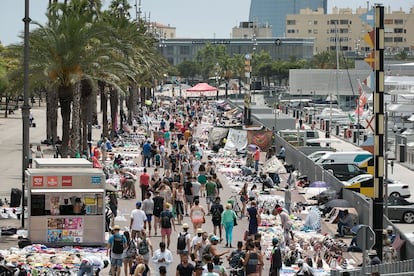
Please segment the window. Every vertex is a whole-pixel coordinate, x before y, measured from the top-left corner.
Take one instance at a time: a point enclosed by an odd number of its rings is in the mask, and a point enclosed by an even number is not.
[[[291,33],[295,33],[295,30],[293,29],[288,29],[287,32],[288,33],[293,34]]]
[[[340,24],[343,25],[348,25],[349,24],[349,20],[345,19],[341,19],[343,20],[340,20]]]
[[[312,34],[312,30],[310,29],[308,29],[308,34]]]
[[[318,29],[314,29],[313,32],[313,34],[318,34]]]
[[[340,20],[335,20],[331,19],[328,23],[328,24],[333,25],[338,25],[339,21]]]
[[[296,20],[287,20],[287,23],[285,24],[290,25],[296,25]]]
[[[341,28],[339,31],[339,33],[347,33],[350,31],[347,29]]]
[[[394,33],[404,33],[404,29],[402,28],[395,28],[394,31]]]
[[[180,46],[180,54],[183,55],[189,55],[190,53],[190,47],[188,46]]]
[[[403,38],[401,37],[395,37],[394,40],[394,42],[403,42]]]
[[[384,19],[384,24],[389,25],[393,24],[393,19]]]
[[[385,37],[384,40],[384,42],[389,43],[393,42],[393,38],[391,37]]]
[[[395,19],[394,22],[395,25],[400,25],[404,24],[404,20],[402,19]]]
[[[318,24],[318,21],[316,19],[313,24],[316,25]]]

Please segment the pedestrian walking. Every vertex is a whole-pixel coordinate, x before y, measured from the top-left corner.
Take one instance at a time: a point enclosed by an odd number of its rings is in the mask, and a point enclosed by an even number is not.
[[[232,206],[229,202],[226,206],[226,210],[222,213],[221,218],[221,223],[223,226],[225,230],[226,240],[226,247],[232,247],[233,232],[233,228],[237,219],[236,213],[232,210]]]
[[[125,237],[125,236],[120,234],[120,226],[116,224],[113,228],[113,234],[109,237],[107,245],[107,256],[110,256],[111,264],[111,275],[114,276],[120,276],[122,264],[123,262],[123,253],[124,251],[127,247],[127,241]]]
[[[190,211],[190,218],[193,225],[193,230],[195,233],[197,228],[201,228],[203,223],[205,223],[205,217],[206,213],[203,207],[199,205],[199,201],[200,200],[196,199],[194,200],[194,204]]]
[[[272,276],[280,276],[280,270],[282,267],[282,259],[281,250],[279,246],[279,241],[276,237],[272,239],[272,242],[273,248],[271,252],[270,263],[269,275]]]
[[[146,193],[149,191],[150,187],[150,176],[147,172],[147,169],[145,168],[144,167],[143,172],[140,176],[139,181],[140,181],[141,195],[141,200],[143,201],[145,198]]]
[[[145,212],[141,209],[142,204],[140,201],[136,202],[136,209],[132,210],[131,212],[130,219],[131,239],[135,241],[139,238],[140,238],[144,229],[145,222],[147,219]]]
[[[175,227],[174,218],[172,213],[170,210],[171,204],[167,203],[163,206],[165,206],[164,210],[161,212],[160,216],[161,236],[163,242],[166,242],[167,248],[169,248],[172,230],[173,228],[175,233]]]
[[[171,251],[166,248],[166,244],[164,242],[160,242],[159,246],[160,248],[155,251],[153,255],[152,260],[155,265],[155,271],[159,271],[161,267],[165,267],[167,273],[170,265],[173,261],[173,257]]]
[[[144,223],[144,230],[147,230],[148,228],[148,236],[151,236],[152,225],[151,227],[152,218],[154,210],[154,202],[152,198],[151,197],[151,192],[147,192],[144,200],[142,203],[142,209],[144,212],[146,216],[146,220]]]

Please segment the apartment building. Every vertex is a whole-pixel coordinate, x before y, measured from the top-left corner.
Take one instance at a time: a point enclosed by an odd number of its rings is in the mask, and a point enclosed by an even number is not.
[[[303,37],[315,39],[314,50],[314,54],[319,53],[324,51],[335,50],[337,46],[343,52],[360,56],[365,55],[370,51],[370,47],[364,40],[364,36],[374,28],[361,20],[361,16],[367,12],[367,8],[357,8],[354,13],[353,10],[348,8],[338,8],[334,7],[331,14],[324,14],[323,9],[312,10],[310,9],[302,9],[299,14],[291,14],[286,16],[286,37],[291,38],[296,38]],[[414,54],[414,7],[408,13],[401,10],[397,11],[391,11],[391,8],[385,8],[385,17],[384,21],[385,29],[385,55],[394,55],[404,50],[409,54]]]

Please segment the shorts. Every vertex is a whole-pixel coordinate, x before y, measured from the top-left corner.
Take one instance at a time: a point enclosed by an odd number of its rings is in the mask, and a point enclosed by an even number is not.
[[[215,201],[216,196],[207,196],[206,199],[206,204],[210,204],[209,203],[213,204]]]
[[[142,231],[144,230],[132,230],[131,233],[131,238],[141,238],[142,236]]]
[[[193,203],[193,195],[185,195],[186,202],[189,203]]]
[[[150,223],[152,220],[152,216],[154,215],[150,214],[146,214],[147,219],[148,220],[146,221]]]
[[[172,231],[172,228],[161,228],[161,235],[171,235]]]
[[[121,259],[117,259],[111,258],[111,266],[118,267],[122,267],[123,260]]]
[[[154,208],[153,213],[154,216],[159,218],[161,213],[163,209],[164,208]]]
[[[213,226],[220,226],[221,224],[221,218],[214,218],[213,216],[212,220]]]

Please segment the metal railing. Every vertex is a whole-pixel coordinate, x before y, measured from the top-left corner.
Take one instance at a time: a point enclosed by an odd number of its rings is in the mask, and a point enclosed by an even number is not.
[[[371,275],[372,272],[379,272],[381,276],[387,275],[389,276],[393,275],[393,276],[397,275],[402,276],[414,275],[414,259],[403,261],[398,262],[382,264],[378,265],[368,266],[365,267],[364,272],[362,269],[350,270],[345,270],[350,274],[347,274],[351,276],[364,275]],[[331,276],[338,276],[342,275],[345,271],[331,270]]]

